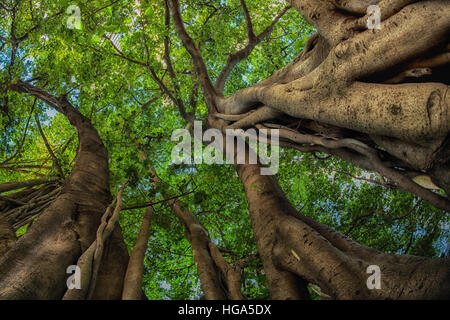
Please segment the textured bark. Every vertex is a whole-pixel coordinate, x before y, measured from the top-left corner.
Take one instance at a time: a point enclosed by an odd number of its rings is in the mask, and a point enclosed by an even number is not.
[[[415,171],[425,172],[444,190],[450,190],[449,182],[448,165],[442,152],[450,127],[448,80],[443,74],[448,73],[448,34],[450,30],[450,13],[448,1],[382,1],[378,4],[381,11],[381,30],[367,30],[365,23],[369,17],[364,10],[368,5],[379,1],[370,1],[292,0],[292,5],[319,31],[308,42],[304,50],[293,62],[270,77],[253,86],[239,91],[227,98],[217,97],[214,102],[219,113],[216,117],[230,121],[229,128],[258,127],[258,123],[285,125],[294,123],[285,116],[300,120],[296,133],[319,134],[326,138],[335,140],[351,138],[372,146],[372,159],[366,155],[357,160],[361,153],[353,147],[333,149],[313,142],[312,147],[332,154],[343,155],[344,159],[379,172],[400,187],[421,197],[442,210],[450,211],[450,201],[418,186],[408,178]],[[338,138],[302,125],[311,121],[328,125],[342,130]],[[374,163],[375,157],[404,162],[389,172],[382,163]],[[291,147],[301,150],[310,144],[283,136],[289,142]],[[352,155],[345,152],[349,149],[356,152]],[[363,163],[364,157],[372,164]]]
[[[237,144],[232,146],[235,159],[230,159],[235,165],[236,170],[245,188],[251,220],[253,233],[256,241],[259,256],[263,264],[265,275],[267,279],[269,287],[271,299],[282,300],[306,300],[311,299],[307,290],[307,283],[304,279],[281,268],[274,258],[273,249],[278,240],[277,235],[277,220],[279,215],[283,214],[284,206],[291,205],[285,199],[281,189],[271,188],[277,185],[276,179],[272,176],[260,176],[262,166],[249,164],[248,158],[258,159],[256,155],[250,155],[255,152],[246,145],[245,154],[245,160],[246,164],[238,165],[237,157],[241,156],[237,151]],[[209,117],[208,122],[210,126],[223,131],[226,127],[226,123],[222,120],[218,120],[213,117]],[[224,137],[223,145],[225,149],[221,151],[226,153],[227,144]]]
[[[12,227],[6,219],[0,215],[0,259],[14,244],[17,239],[14,231]]]
[[[376,170],[400,187],[422,197],[437,207],[450,212],[450,201],[417,185],[407,176],[417,170],[426,170],[441,187],[448,191],[448,136],[450,120],[448,89],[444,78],[440,76],[446,63],[447,37],[450,27],[449,1],[418,1],[412,4],[410,0],[378,1],[291,0],[291,4],[319,31],[307,43],[305,49],[288,65],[269,78],[224,99],[212,86],[201,53],[184,27],[177,0],[171,0],[174,25],[191,56],[210,110],[209,125],[223,131],[227,128],[277,128],[283,130],[281,145],[307,152],[328,152],[369,170]],[[329,297],[344,299],[419,299],[448,298],[450,294],[450,260],[388,255],[360,245],[331,229],[297,213],[285,196],[274,177],[260,175],[261,165],[235,165],[246,192],[254,233],[273,299],[297,299],[303,296],[306,282],[317,284]],[[380,5],[382,30],[366,30],[367,6],[372,4]],[[380,290],[369,290],[366,284],[368,265],[380,266],[382,283]],[[430,73],[437,76],[431,82],[401,83],[409,76],[426,75]],[[412,65],[433,69],[417,72],[411,69]],[[323,132],[315,128],[332,128]],[[285,126],[295,124],[296,130]],[[377,144],[387,151],[376,149]]]
[[[252,224],[253,231],[268,282],[271,296],[271,299],[281,299],[285,300],[300,299],[308,299],[309,295],[306,289],[306,281],[301,277],[289,272],[282,268],[273,253],[274,248],[279,240],[278,220],[285,214],[286,209],[289,205],[282,196],[281,190],[277,190],[274,186],[277,186],[272,177],[260,176],[259,171],[261,167],[253,165],[237,165],[236,169],[245,188],[247,197]]]
[[[147,248],[147,245],[150,234],[150,225],[152,216],[154,211],[153,207],[148,207],[146,210],[139,233],[137,241],[132,251],[129,262],[124,282],[124,287],[122,295],[122,300],[140,300],[142,297],[142,280],[144,269],[144,264],[145,252]]]
[[[242,266],[239,266],[239,261],[234,264],[230,264],[226,262],[219,250],[212,242],[208,232],[198,219],[195,214],[190,211],[187,205],[180,200],[177,198],[167,201],[173,212],[185,229],[185,236],[192,246],[193,256],[205,299],[210,300],[224,300],[228,299],[235,300],[240,300],[245,299],[241,291],[241,280]],[[152,178],[152,188],[165,183],[159,177],[156,171],[153,167],[149,167],[149,172]],[[143,150],[137,138],[134,143],[139,151],[140,160],[148,160],[148,156]],[[164,196],[170,198],[169,192],[165,192]],[[132,298],[137,298],[136,290]]]
[[[67,290],[63,298],[64,300],[107,299],[119,299],[122,291],[122,280],[124,275],[126,262],[120,259],[120,255],[115,257],[115,251],[119,253],[121,248],[120,243],[117,243],[117,235],[110,238],[113,233],[118,231],[117,224],[122,202],[122,195],[124,187],[122,187],[113,203],[107,208],[101,219],[101,223],[96,232],[96,239],[83,253],[77,261],[77,265],[80,269],[81,287],[75,290],[71,289]]]
[[[337,299],[447,299],[450,295],[450,259],[434,259],[403,255],[398,256],[385,254],[370,248],[364,247],[354,242],[337,232],[306,217],[299,215],[285,197],[276,180],[270,176],[261,176],[259,165],[237,165],[237,171],[245,187],[255,236],[262,259],[272,263],[266,263],[265,268],[273,298],[277,298],[276,293],[287,288],[276,281],[270,282],[272,265],[293,277],[316,284],[328,295]],[[369,290],[365,284],[369,275],[366,272],[368,265],[378,265],[381,270],[381,290]]]
[[[115,227],[104,245],[102,258],[99,267],[95,289],[90,299],[95,300],[121,300],[123,290],[124,280],[129,259],[128,250],[123,240],[121,228],[118,223],[115,223]]]
[[[38,88],[21,82],[11,85],[10,89],[32,95],[42,100],[64,114],[78,132],[79,144],[72,172],[66,180],[61,193],[48,209],[44,211],[39,219],[24,236],[22,236],[0,261],[0,299],[60,299],[66,290],[66,281],[69,276],[66,272],[67,267],[75,264],[82,252],[86,250],[95,239],[96,231],[103,213],[111,198],[108,181],[109,177],[107,152],[97,132],[88,119],[77,110],[63,97],[57,98]],[[126,250],[123,254],[123,247],[118,249],[122,253],[107,256],[116,263],[122,262],[117,257],[127,257]],[[115,283],[107,285],[114,291]],[[120,298],[121,292],[116,297]]]
[[[172,199],[168,203],[173,212],[184,226],[186,239],[191,243],[195,263],[200,280],[205,299],[210,300],[224,300],[229,299],[240,300],[245,298],[241,292],[241,270],[226,262],[223,258],[217,247],[213,244],[207,231],[195,215],[188,208],[188,206],[178,199]],[[151,167],[151,171],[155,185],[165,183],[159,179],[155,170]]]

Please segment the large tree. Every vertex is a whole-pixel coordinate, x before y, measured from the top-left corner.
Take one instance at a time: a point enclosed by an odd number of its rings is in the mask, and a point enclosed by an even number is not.
[[[284,4],[255,1],[190,1],[166,0],[144,1],[82,1],[75,7],[65,0],[29,2],[14,0],[1,2],[1,110],[4,147],[1,151],[0,168],[4,170],[0,191],[0,299],[40,298],[45,299],[142,299],[141,287],[153,299],[159,286],[170,290],[172,298],[188,298],[197,287],[207,299],[245,298],[304,299],[318,296],[337,299],[393,299],[448,298],[450,294],[449,258],[437,258],[438,241],[448,241],[444,223],[448,223],[450,180],[448,86],[450,7],[447,1],[299,0]],[[172,164],[170,132],[183,126],[192,131],[196,120],[204,121],[204,128],[268,130],[269,135],[280,134],[281,168],[277,176],[260,174],[264,164],[249,162],[255,151],[247,146],[244,163],[233,162],[240,185],[228,166]],[[67,266],[78,264],[81,270],[82,289],[67,290]],[[370,289],[366,284],[368,266],[377,265],[381,272],[381,289]],[[170,283],[192,289],[171,289]],[[171,272],[184,274],[169,280]],[[164,266],[177,265],[170,273]],[[113,201],[110,189],[118,194]]]

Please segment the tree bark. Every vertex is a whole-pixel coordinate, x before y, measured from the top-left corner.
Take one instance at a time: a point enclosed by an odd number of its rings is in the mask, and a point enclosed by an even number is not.
[[[142,297],[142,280],[144,269],[144,264],[145,252],[147,248],[148,241],[150,234],[150,225],[152,216],[154,211],[153,207],[148,207],[146,210],[139,233],[137,241],[132,251],[129,262],[124,282],[124,287],[122,295],[122,300],[140,300]]]
[[[241,292],[241,271],[225,261],[218,249],[211,240],[208,232],[198,219],[180,199],[173,199],[168,202],[169,206],[185,228],[185,237],[191,244],[193,252],[193,256],[204,295],[207,300],[225,300],[229,299],[236,300],[242,300],[244,297]],[[154,185],[164,183],[158,176],[155,170],[152,168],[150,169],[153,179]]]
[[[212,89],[207,70],[200,52],[184,27],[178,1],[171,0],[173,19],[180,38],[191,55],[210,110],[209,125],[224,132],[226,128],[245,128],[249,127],[282,129],[283,145],[310,152],[315,149],[342,156],[353,163],[374,169],[387,177],[404,189],[419,195],[441,209],[449,211],[450,201],[417,185],[394,168],[400,166],[408,171],[415,168],[429,168],[434,164],[436,172],[442,172],[440,164],[449,162],[440,157],[447,140],[449,129],[448,86],[440,82],[393,84],[382,84],[403,68],[444,47],[443,40],[450,29],[448,1],[421,1],[410,5],[411,0],[379,1],[383,31],[365,30],[367,18],[364,9],[371,1],[292,0],[291,4],[319,31],[308,42],[306,48],[293,62],[264,81],[224,98]],[[272,299],[298,299],[303,295],[306,282],[317,284],[329,297],[344,299],[421,299],[448,298],[450,294],[450,260],[388,255],[360,245],[331,229],[297,213],[287,199],[273,176],[261,176],[261,165],[246,164],[234,164],[245,189],[255,237],[268,280]],[[298,119],[297,129],[310,132],[311,126],[302,129],[300,125],[305,122],[320,128],[325,124],[338,133],[337,137],[312,130],[312,135],[283,126],[291,118]],[[367,266],[376,265],[381,269],[381,289],[371,290],[367,284]],[[366,141],[370,136],[388,150],[384,153],[358,140]],[[421,146],[427,156],[407,155],[412,145]],[[405,152],[388,152],[400,146]],[[394,139],[390,147],[385,138]],[[444,183],[449,179],[434,179]]]
[[[194,260],[204,295],[205,299],[210,300],[224,300],[228,299],[235,300],[240,300],[245,299],[241,291],[241,275],[242,269],[236,265],[226,262],[221,253],[211,240],[208,232],[198,219],[195,214],[190,211],[187,205],[177,198],[167,201],[173,212],[185,229],[185,236],[192,246]],[[150,166],[149,170],[152,180],[152,187],[154,188],[164,183],[159,177],[155,169]],[[141,160],[148,160],[147,154],[143,151],[139,141],[135,138],[135,144],[138,150]],[[162,195],[166,197],[171,197],[168,191]]]
[[[42,100],[65,115],[71,124],[78,130],[79,145],[73,169],[65,182],[61,193],[48,209],[44,211],[39,219],[24,236],[22,236],[0,261],[0,299],[60,299],[66,290],[66,281],[69,276],[66,271],[69,266],[75,264],[78,258],[90,245],[95,239],[96,231],[103,213],[111,198],[109,187],[108,154],[97,132],[88,119],[70,104],[65,97],[58,98],[49,94],[43,90],[24,83],[11,84],[10,89],[32,95]],[[121,235],[116,235],[116,239],[110,243],[110,249],[105,251],[104,262],[116,274],[107,277],[114,282],[103,283],[108,286],[114,297],[120,299],[123,283],[123,277],[128,257],[125,247],[116,245],[121,241]],[[95,297],[102,298],[107,294],[103,292]],[[98,286],[101,286],[103,281],[99,280]],[[116,290],[119,286],[120,292]]]
[[[12,227],[8,221],[3,217],[0,214],[0,260],[4,254],[12,247],[16,241],[17,240],[16,235]]]
[[[308,42],[304,50],[293,62],[258,84],[239,91],[227,98],[219,97],[215,100],[219,118],[231,121],[229,128],[246,128],[277,124],[281,129],[286,123],[286,116],[300,120],[296,130],[283,131],[280,137],[290,142],[290,146],[300,150],[307,146],[341,156],[346,160],[371,168],[391,180],[401,188],[425,199],[437,208],[450,212],[450,202],[448,198],[450,176],[447,159],[442,151],[446,149],[450,126],[449,98],[447,81],[439,76],[449,64],[447,34],[450,29],[449,3],[445,1],[384,1],[379,2],[381,13],[381,30],[367,30],[365,23],[369,18],[362,9],[371,2],[340,1],[322,0],[318,2],[310,0],[292,0],[292,5],[319,31]],[[369,154],[350,146],[331,148],[332,141],[325,143],[309,142],[311,139],[298,139],[298,135],[306,131],[313,135],[321,135],[325,140],[343,140],[350,138],[364,143]],[[437,185],[447,191],[447,198],[436,195],[416,184],[409,178],[413,173],[426,172]],[[312,123],[327,124],[341,133],[338,137],[324,133],[305,125]],[[380,159],[387,159],[404,162],[390,168]],[[419,77],[429,75],[423,82]]]
[[[293,277],[316,284],[328,295],[336,299],[448,299],[450,295],[450,258],[434,259],[403,255],[390,255],[359,245],[341,234],[298,213],[287,200],[277,182],[272,176],[260,176],[260,165],[235,165],[246,192],[255,236],[262,259],[270,262],[264,266],[269,281],[272,265]],[[378,265],[381,271],[381,290],[369,290],[366,283],[369,276],[366,272],[369,265]],[[272,297],[276,299],[278,290],[286,288],[275,281],[269,282]]]

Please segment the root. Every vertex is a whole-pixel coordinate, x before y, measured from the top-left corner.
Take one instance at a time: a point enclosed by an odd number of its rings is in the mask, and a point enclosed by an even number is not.
[[[425,68],[416,68],[407,70],[402,72],[396,76],[390,79],[383,82],[384,83],[388,84],[392,84],[404,82],[405,79],[410,78],[419,78],[427,75],[431,75],[432,74],[432,70],[427,67],[423,67]]]
[[[264,106],[255,111],[250,113],[245,117],[234,123],[227,128],[234,129],[241,129],[253,126],[258,123],[268,120],[277,118],[283,115],[283,113],[268,107]]]
[[[430,58],[423,59],[417,60],[408,65],[408,69],[421,68],[434,68],[442,66],[446,64],[450,63],[450,52],[444,52]]]
[[[2,214],[12,226],[14,230],[17,230],[23,226],[31,222],[36,218],[47,208],[51,205],[61,192],[61,188],[54,184],[46,185],[38,189],[32,189],[14,193],[8,196],[2,196],[0,199],[0,210]]]
[[[366,157],[371,164],[375,171],[395,182],[399,187],[420,197],[426,200],[436,207],[449,213],[450,213],[450,201],[443,197],[428,190],[417,184],[408,177],[392,168],[385,166],[379,157],[377,151],[360,141],[353,139],[346,138],[338,140],[334,140],[313,135],[299,133],[292,129],[281,128],[278,132],[280,138],[286,139],[301,145],[318,145],[330,149],[337,149],[346,148],[354,151]],[[262,125],[257,125],[257,129],[267,129],[269,133],[271,129],[270,129]]]
[[[122,201],[122,193],[127,184],[125,184],[119,192],[116,198],[106,210],[104,214],[100,225],[97,231],[97,238],[81,256],[78,261],[77,264],[81,271],[81,289],[77,290],[67,290],[62,300],[77,300],[90,299],[94,293],[98,273],[103,254],[104,244],[112,233],[116,225],[120,212]],[[113,213],[112,210],[115,205]]]
[[[365,15],[367,11],[367,7],[378,4],[380,0],[335,0],[336,5],[339,9],[355,14],[360,14]]]
[[[221,119],[227,121],[238,121],[248,116],[252,113],[256,111],[257,110],[252,110],[248,112],[247,113],[234,115],[230,114],[216,113],[214,115],[216,118]]]

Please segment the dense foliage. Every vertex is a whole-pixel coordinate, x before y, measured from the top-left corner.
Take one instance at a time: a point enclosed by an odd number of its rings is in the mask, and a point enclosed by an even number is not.
[[[119,217],[126,245],[131,250],[136,240],[144,209],[126,209],[148,202],[151,197],[157,201],[145,263],[144,290],[149,299],[196,299],[202,295],[189,241],[185,239],[182,225],[164,200],[166,195],[183,195],[180,199],[197,215],[227,259],[231,261],[256,254],[244,191],[231,165],[176,165],[171,162],[171,151],[176,143],[171,141],[171,132],[187,125],[169,94],[182,101],[188,114],[192,114],[196,120],[203,121],[207,111],[189,55],[181,43],[172,25],[167,28],[163,1],[79,1],[75,3],[64,0],[19,1],[5,0],[0,7],[17,6],[17,15],[13,17],[0,8],[0,83],[5,84],[19,80],[28,80],[56,95],[68,94],[71,102],[93,122],[109,152],[111,190],[115,193],[126,180],[131,181],[124,194],[124,208]],[[448,215],[416,197],[386,184],[378,175],[357,169],[342,161],[322,154],[304,154],[291,150],[281,150],[280,168],[277,177],[288,197],[301,213],[348,235],[357,242],[390,253],[403,253],[434,257],[447,255],[450,235]],[[26,180],[58,173],[37,126],[38,119],[65,175],[70,174],[77,146],[76,133],[65,117],[34,98],[0,88],[0,183]],[[211,77],[215,79],[225,63],[228,55],[244,45],[247,37],[242,9],[238,0],[182,1],[183,16],[188,31],[201,49]],[[314,30],[293,10],[289,10],[271,32],[255,49],[249,57],[237,65],[227,83],[225,93],[230,94],[266,78],[295,57]],[[250,298],[268,298],[268,292],[261,264],[256,258],[244,270],[243,293]],[[256,34],[265,29],[286,4],[282,1],[255,1],[248,1]],[[81,29],[68,28],[67,22],[72,16],[66,10],[72,4],[79,6],[81,13]],[[166,183],[156,188],[151,188],[148,165],[153,166]],[[170,59],[175,77],[171,77],[165,56],[165,45],[170,47]],[[16,39],[25,38],[16,44],[6,41],[12,24]],[[16,231],[19,236],[26,233],[26,225]],[[139,152],[145,152],[150,160],[142,160]]]

